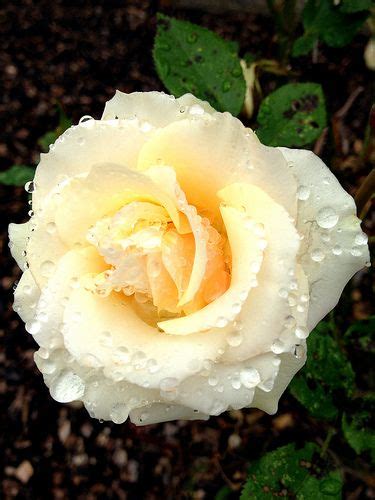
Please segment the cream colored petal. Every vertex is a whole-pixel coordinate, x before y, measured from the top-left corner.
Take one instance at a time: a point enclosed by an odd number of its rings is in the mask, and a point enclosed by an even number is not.
[[[87,177],[82,179],[78,178],[71,181],[61,193],[61,200],[57,207],[55,217],[58,231],[63,241],[71,247],[78,244],[85,244],[87,232],[91,226],[95,225],[101,217],[112,216],[126,204],[135,201],[146,201],[160,204],[165,207],[176,227],[180,227],[181,219],[174,200],[164,192],[144,174],[130,170],[120,165],[108,164],[98,164],[93,167]]]
[[[143,407],[137,408],[131,411],[129,416],[132,423],[138,426],[142,426],[152,424],[182,419],[183,420],[206,420],[210,417],[205,414],[195,411],[191,408],[180,405],[178,405],[167,403],[154,403]]]
[[[232,274],[230,287],[223,295],[200,310],[187,316],[157,323],[159,327],[167,333],[177,335],[185,335],[200,331],[204,331],[217,326],[225,326],[240,313],[243,302],[247,299],[249,292],[254,285],[254,281],[262,263],[262,251],[259,245],[262,236],[256,234],[257,229],[254,221],[248,218],[241,212],[231,207],[223,205],[220,209],[227,233],[232,255]]]
[[[264,227],[264,238],[268,244],[264,251],[263,258],[263,263],[257,277],[258,285],[252,289],[247,300],[243,306],[238,318],[242,326],[241,334],[243,339],[240,344],[227,350],[223,358],[227,363],[247,359],[270,350],[272,342],[279,338],[284,329],[285,320],[290,314],[290,307],[288,301],[288,293],[298,294],[305,293],[298,289],[295,273],[296,257],[299,246],[299,237],[289,215],[284,208],[273,201],[270,196],[257,187],[241,183],[229,185],[219,192],[219,196],[229,205],[244,210],[244,214],[256,221]]]
[[[253,402],[255,387],[261,392],[271,390],[279,369],[280,361],[277,356],[271,353],[267,353],[243,362],[231,364],[220,363],[207,366],[208,369],[185,380],[178,388],[174,402],[184,405],[209,415],[218,415],[229,409],[239,409],[246,407],[253,406]]]
[[[282,154],[275,148],[269,148],[261,145],[253,132],[243,126],[241,122],[227,113],[217,113],[213,115],[205,114],[197,117],[193,120],[182,120],[157,131],[141,150],[138,165],[141,171],[158,164],[173,166],[177,176],[177,181],[186,195],[189,203],[196,206],[200,213],[209,217],[212,222],[215,217],[220,224],[220,215],[218,209],[220,202],[215,193],[232,182],[247,182],[261,187],[275,200],[282,205],[294,216],[296,208],[296,183]]]
[[[31,232],[31,228],[30,221],[22,224],[17,224],[11,223],[8,228],[9,234],[10,245],[9,245],[12,256],[16,261],[18,265],[22,270],[25,268],[26,260],[26,249],[27,243]]]
[[[96,120],[90,120],[79,125],[69,128],[55,143],[47,154],[41,154],[41,159],[36,171],[34,182],[36,186],[33,196],[33,208],[35,212],[43,206],[46,195],[60,183],[64,183],[68,179],[80,175],[87,175],[94,164],[105,162],[114,163],[131,169],[135,167],[140,149],[153,132],[141,130],[137,122],[112,120],[104,122]]]
[[[106,103],[104,112],[102,118],[103,120],[124,119],[135,119],[145,126],[149,124],[155,127],[162,127],[179,120],[184,119],[188,116],[194,116],[194,110],[201,108],[207,113],[215,113],[214,109],[206,102],[196,98],[191,94],[186,94],[176,99],[172,96],[164,93],[155,91],[149,92],[136,92],[127,94],[117,90],[113,98]],[[193,114],[190,113],[192,105],[196,107],[193,110]]]
[[[64,313],[64,342],[70,353],[83,364],[87,358],[94,355],[100,367],[104,365],[106,376],[153,388],[157,387],[164,378],[172,378],[179,381],[198,371],[205,359],[215,360],[220,356],[226,340],[220,332],[212,332],[209,343],[205,333],[188,336],[170,336],[143,322],[131,306],[131,301],[122,294],[113,292],[108,298],[98,296],[80,287],[71,294]]]
[[[166,192],[168,196],[172,199],[181,212],[186,216],[190,229],[194,236],[195,244],[195,250],[194,261],[189,282],[187,287],[179,301],[178,305],[182,306],[193,300],[200,287],[206,271],[207,261],[207,252],[208,232],[204,229],[201,216],[197,214],[196,207],[188,204],[185,194],[181,189],[176,180],[176,175],[173,169],[169,167],[151,167],[144,173],[153,180],[154,184],[159,186],[161,192]],[[180,227],[177,227],[178,232]]]
[[[267,392],[256,389],[254,398],[251,406],[258,408],[270,414],[274,414],[277,412],[279,399],[296,373],[302,368],[306,360],[306,356],[305,341],[302,341],[298,349],[300,356],[296,357],[293,353],[286,353],[280,354],[281,362],[278,375],[276,379],[275,384],[271,391]]]
[[[341,186],[335,177],[328,168],[316,155],[309,151],[280,148],[290,165],[290,169],[298,180],[300,197],[299,201],[297,226],[298,230],[304,237],[300,251],[299,258],[310,284],[310,291],[311,299],[308,324],[311,329],[336,305],[344,287],[350,278],[369,261],[369,255],[366,235],[361,231],[360,221],[356,216],[356,207],[353,199]]]
[[[87,274],[91,275],[91,273],[97,274],[102,272],[108,267],[99,255],[94,247],[86,247],[86,248],[69,251],[58,262],[51,277],[48,281],[47,285],[42,288],[40,299],[35,310],[34,319],[39,324],[38,331],[33,335],[36,341],[41,347],[48,348],[62,346],[64,342],[62,335],[64,324],[63,320],[65,308],[70,297],[73,292],[77,287],[84,286],[81,281]]]
[[[35,313],[35,309],[39,299],[40,295],[40,290],[35,281],[30,271],[29,270],[25,270],[21,277],[21,278],[14,293],[14,301],[13,308],[25,323],[30,322],[33,318]]]

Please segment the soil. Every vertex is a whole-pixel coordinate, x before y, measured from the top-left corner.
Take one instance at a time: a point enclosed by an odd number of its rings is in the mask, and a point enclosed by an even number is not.
[[[277,415],[270,416],[258,410],[233,411],[205,422],[174,422],[138,428],[129,423],[118,425],[92,420],[84,409],[76,405],[61,405],[52,400],[33,361],[36,345],[11,307],[13,287],[21,273],[10,256],[7,247],[7,226],[9,222],[21,222],[27,219],[27,194],[23,188],[0,186],[1,214],[0,222],[2,259],[1,271],[0,386],[1,407],[0,466],[1,498],[40,499],[211,499],[226,485],[234,492],[226,498],[236,498],[250,462],[266,451],[291,442],[324,441],[328,429],[326,425],[309,417],[306,411],[287,393],[282,397]],[[156,90],[165,90],[155,71],[151,54],[158,10],[205,26],[225,37],[239,42],[241,55],[249,51],[267,57],[278,57],[272,20],[238,12],[221,15],[192,10],[172,10],[172,2],[111,0],[94,2],[68,1],[20,0],[16,2],[5,1],[0,7],[1,127],[0,158],[1,170],[15,164],[37,164],[40,152],[37,139],[57,125],[56,103],[60,103],[74,123],[87,114],[99,118],[105,102],[119,89],[126,92]],[[354,194],[369,171],[369,165],[362,158],[364,133],[371,104],[373,75],[364,66],[363,53],[366,36],[360,33],[348,48],[340,50],[321,48],[313,61],[310,56],[293,62],[293,70],[300,72],[299,81],[319,81],[323,86],[330,116],[335,116],[334,125],[335,134],[316,146],[346,189]],[[366,317],[370,312],[371,283],[370,270],[364,270],[348,286],[335,312],[343,329],[355,319]],[[366,463],[346,449],[346,463],[338,461],[345,475],[345,499],[374,498],[375,494]],[[287,80],[273,75],[264,75],[261,81],[265,94]],[[342,118],[335,115],[354,93],[358,93],[354,103]],[[368,215],[364,227],[369,233],[371,221]]]

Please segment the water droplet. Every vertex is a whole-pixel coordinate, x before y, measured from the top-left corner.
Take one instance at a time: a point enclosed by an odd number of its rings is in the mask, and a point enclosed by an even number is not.
[[[362,254],[362,250],[357,247],[353,247],[350,251],[351,255],[357,257],[361,256]]]
[[[252,367],[249,367],[242,370],[241,369],[240,375],[240,379],[243,386],[247,388],[252,388],[256,386],[260,381],[260,376],[258,370]]]
[[[185,113],[186,111],[186,106],[181,106],[179,110],[180,113]]]
[[[304,357],[305,353],[305,348],[304,346],[300,344],[296,344],[294,347],[293,354],[297,359],[300,359]]]
[[[40,270],[43,277],[47,277],[47,278],[51,276],[55,268],[55,264],[51,261],[48,260],[43,262],[42,263],[40,266]]]
[[[277,339],[272,343],[271,347],[271,351],[275,354],[279,354],[283,352],[284,352],[285,347],[283,342],[279,339]]]
[[[317,248],[315,249],[313,249],[311,253],[311,259],[316,262],[321,262],[325,257],[324,253],[321,249]]]
[[[223,328],[228,325],[229,320],[226,318],[222,316],[220,317],[218,317],[216,321],[215,326],[219,328]]]
[[[368,242],[368,238],[367,234],[360,232],[362,233],[358,233],[355,237],[355,244],[360,246],[362,245],[366,245]]]
[[[88,125],[92,125],[95,121],[93,117],[89,115],[84,115],[79,121],[79,125],[83,125],[87,126]]]
[[[337,213],[333,208],[329,207],[323,207],[317,214],[316,221],[319,226],[325,229],[330,229],[334,227],[337,223],[339,219],[339,217]]]
[[[339,245],[335,245],[332,250],[332,253],[335,255],[341,255],[342,253],[342,249]]]
[[[288,290],[285,288],[280,288],[278,293],[281,298],[287,298],[288,296]]]
[[[111,420],[116,424],[120,424],[124,423],[127,419],[129,414],[129,410],[126,404],[120,403],[116,403],[112,408],[109,416],[110,416]]]
[[[233,377],[233,379],[231,381],[231,386],[234,388],[232,389],[239,390],[241,387],[241,381],[239,377]]]
[[[224,81],[222,85],[222,91],[224,92],[228,92],[231,88],[232,85],[230,81]]]
[[[237,347],[242,344],[243,338],[242,333],[239,331],[233,330],[235,331],[230,332],[226,337],[226,340],[229,346],[233,347]]]
[[[172,391],[176,390],[178,384],[178,380],[175,378],[171,377],[167,377],[167,378],[162,379],[160,383],[160,389],[165,392]]]
[[[39,321],[33,320],[31,320],[25,324],[25,327],[26,331],[32,335],[33,335],[37,334],[40,330],[41,329],[41,325]]]
[[[33,193],[35,191],[36,187],[34,181],[30,181],[25,184],[25,191],[29,193]]]
[[[191,44],[195,43],[197,41],[198,37],[196,33],[194,32],[190,33],[187,37],[187,42]]]
[[[51,223],[47,223],[46,228],[47,232],[50,234],[51,234],[55,233],[57,228],[55,223],[53,222],[49,222]]]
[[[306,186],[302,185],[298,188],[297,195],[298,199],[302,201],[306,201],[309,198],[310,194],[310,188]]]
[[[309,333],[308,329],[302,326],[298,326],[295,330],[295,334],[297,338],[301,339],[305,339],[308,337]]]
[[[213,387],[217,385],[218,383],[218,379],[215,375],[211,375],[208,379],[208,384]]]
[[[54,379],[50,387],[50,392],[52,397],[57,401],[62,403],[66,403],[80,399],[83,395],[85,390],[85,385],[82,379],[78,375],[70,371],[66,371],[61,373],[58,377]]]
[[[203,107],[197,104],[195,104],[190,107],[189,112],[192,115],[202,115],[204,114],[204,110]]]
[[[146,133],[152,130],[153,127],[152,126],[149,122],[143,122],[140,126],[140,130],[145,133]]]

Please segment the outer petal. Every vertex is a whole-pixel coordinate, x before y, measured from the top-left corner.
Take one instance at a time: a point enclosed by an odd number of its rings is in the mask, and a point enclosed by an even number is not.
[[[324,163],[313,153],[309,151],[279,148],[289,163],[291,170],[299,182],[300,195],[303,199],[299,201],[297,227],[304,238],[300,251],[300,259],[310,284],[311,303],[309,312],[308,325],[311,329],[336,305],[344,287],[350,278],[369,261],[369,254],[366,242],[366,238],[360,227],[360,221],[356,216],[356,207],[353,199],[341,186],[335,177]]]
[[[22,275],[20,280],[14,293],[14,301],[13,308],[25,323],[30,322],[33,318],[35,313],[35,309],[39,299],[40,295],[40,290],[35,281],[30,271],[26,270]]]
[[[299,246],[299,237],[290,217],[284,208],[273,201],[270,196],[257,187],[242,183],[237,183],[226,187],[219,192],[219,196],[227,203],[237,208],[242,208],[245,214],[264,226],[265,240],[269,243],[264,252],[264,258],[262,266],[257,277],[259,285],[250,292],[249,296],[240,313],[239,318],[243,326],[242,332],[243,340],[237,347],[233,347],[226,352],[224,358],[226,362],[230,362],[248,359],[253,356],[269,351],[274,340],[278,339],[285,328],[284,324],[286,318],[290,313],[290,307],[288,301],[288,293],[299,284],[295,282],[295,271],[296,257]]]
[[[278,375],[276,379],[275,384],[271,391],[267,392],[256,389],[254,399],[252,403],[252,407],[258,408],[270,414],[276,413],[278,406],[279,399],[294,376],[302,367],[305,363],[306,359],[305,341],[302,341],[298,349],[298,353],[304,352],[297,357],[292,353],[284,353],[280,355],[281,362]]]
[[[189,113],[189,107],[194,106],[198,106],[206,112],[212,114],[216,111],[206,102],[196,98],[191,94],[186,94],[176,99],[172,96],[161,92],[136,92],[129,94],[117,91],[112,99],[106,103],[103,115],[101,120],[126,119],[136,119],[142,123],[148,123],[155,127],[163,127],[173,122],[186,118],[187,115],[194,116]]]
[[[132,422],[137,425],[140,426],[163,422],[180,419],[185,420],[207,420],[210,416],[203,413],[201,413],[191,408],[180,405],[161,403],[153,403],[153,404],[132,410],[129,415]]]
[[[10,250],[13,257],[16,261],[19,267],[23,270],[26,263],[25,253],[28,239],[31,233],[30,221],[22,224],[17,224],[11,223],[9,226],[9,230]]]
[[[140,149],[153,132],[141,130],[137,122],[115,120],[103,122],[92,119],[70,128],[63,134],[59,138],[47,154],[42,154],[41,159],[36,171],[35,180],[36,189],[33,194],[33,208],[35,212],[43,206],[46,195],[60,183],[65,183],[69,178],[81,175],[86,175],[94,164],[103,162],[119,164],[131,168],[135,167]]]
[[[193,120],[182,120],[157,131],[141,150],[138,165],[139,170],[144,170],[154,165],[160,164],[171,165],[175,169],[178,181],[190,204],[195,205],[200,213],[208,215],[212,222],[213,215],[220,219],[218,209],[220,202],[216,195],[217,191],[233,182],[245,182],[257,185],[262,188],[275,200],[282,205],[294,216],[296,207],[296,181],[289,171],[285,160],[275,148],[268,148],[260,144],[254,133],[245,127],[228,113],[216,113],[213,115],[205,114]]]

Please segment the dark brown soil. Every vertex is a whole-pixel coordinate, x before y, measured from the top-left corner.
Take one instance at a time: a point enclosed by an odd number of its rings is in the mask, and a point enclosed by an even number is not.
[[[2,477],[2,498],[49,499],[177,499],[181,498],[210,499],[226,484],[233,490],[233,498],[238,498],[238,489],[245,478],[248,464],[264,452],[290,442],[323,441],[328,433],[325,425],[310,418],[290,395],[283,395],[278,415],[271,417],[258,410],[233,411],[206,423],[176,422],[137,428],[129,423],[119,426],[90,419],[86,411],[73,405],[61,405],[52,400],[33,361],[34,342],[11,307],[13,286],[21,273],[8,254],[6,229],[9,222],[20,222],[27,219],[27,195],[23,189],[0,186],[1,206],[1,316],[4,320],[0,330],[0,390],[1,404],[0,473]],[[24,0],[6,1],[0,5],[1,67],[0,104],[1,127],[0,160],[2,170],[15,163],[36,164],[40,150],[37,143],[39,137],[56,126],[56,102],[61,103],[66,113],[75,123],[85,114],[100,117],[105,102],[118,89],[128,92],[164,89],[154,70],[151,51],[159,6],[157,1],[103,0],[97,2]],[[371,75],[363,64],[364,35],[359,35],[348,49],[338,50],[321,49],[315,65],[309,57],[295,62],[293,67],[303,75],[298,79],[322,82],[331,116],[338,111],[359,87],[364,88],[342,121],[336,121],[336,151],[330,134],[320,153],[328,161],[344,186],[353,194],[370,168],[360,157],[371,101]],[[272,22],[268,19],[240,13],[217,15],[166,8],[165,12],[209,27],[225,37],[239,41],[242,54],[250,50],[265,57],[275,57],[277,53]],[[355,318],[366,317],[370,311],[371,284],[369,272],[365,271],[348,286],[336,313],[343,328]],[[340,463],[345,473],[345,498],[374,498],[367,465],[346,449],[349,463]],[[282,82],[274,76],[265,76],[262,81],[266,92]]]

